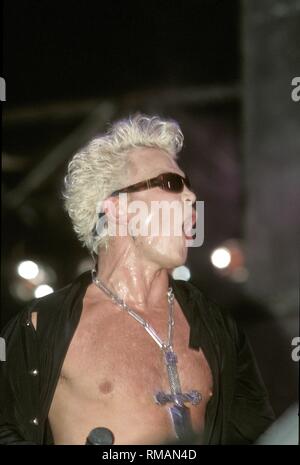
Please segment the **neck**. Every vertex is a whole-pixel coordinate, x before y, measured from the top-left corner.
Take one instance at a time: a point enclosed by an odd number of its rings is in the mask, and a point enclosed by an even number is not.
[[[114,246],[110,245],[108,251],[101,250],[98,257],[98,271],[97,276],[103,282],[107,288],[123,300],[126,304],[142,313],[151,313],[164,311],[167,304],[167,293],[169,286],[169,278],[167,270],[144,260],[140,257],[134,247],[130,247],[125,250],[115,250]]]

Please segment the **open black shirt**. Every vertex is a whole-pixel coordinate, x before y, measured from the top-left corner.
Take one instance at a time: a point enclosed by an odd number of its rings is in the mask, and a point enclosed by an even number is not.
[[[0,411],[0,444],[53,444],[51,431],[48,421],[48,415],[65,356],[81,316],[84,295],[88,286],[92,281],[91,271],[82,274],[69,285],[51,294],[33,301],[8,324],[2,334],[6,342],[6,362],[1,362]],[[196,350],[202,349],[212,371],[214,386],[214,393],[207,406],[203,442],[207,444],[252,444],[274,419],[273,412],[268,400],[268,396],[260,375],[251,349],[244,334],[229,315],[204,297],[200,290],[189,282],[173,280],[170,275],[170,284],[190,326],[189,347]],[[31,322],[31,312],[38,312],[36,331]]]

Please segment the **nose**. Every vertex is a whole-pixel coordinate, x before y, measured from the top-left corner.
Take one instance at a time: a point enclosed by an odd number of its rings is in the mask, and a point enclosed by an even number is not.
[[[182,193],[182,197],[183,201],[187,203],[194,204],[196,201],[196,196],[194,192],[189,189],[185,186],[183,191]]]

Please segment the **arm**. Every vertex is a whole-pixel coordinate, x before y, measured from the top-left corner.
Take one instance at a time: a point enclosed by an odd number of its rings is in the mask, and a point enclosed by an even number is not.
[[[252,349],[243,331],[235,327],[235,336],[237,357],[236,376],[234,387],[233,401],[230,407],[228,422],[227,438],[226,442],[230,444],[251,444],[268,428],[275,418],[271,405],[270,405],[267,392],[259,371]]]
[[[1,388],[0,403],[0,445],[27,444],[34,444],[34,442],[26,440],[23,433],[16,414],[16,405],[14,393],[10,379],[15,373],[17,374],[21,357],[19,356],[22,351],[21,343],[22,339],[22,334],[21,315],[18,315],[10,321],[0,336],[4,338],[6,346],[6,360],[0,362],[0,384]]]

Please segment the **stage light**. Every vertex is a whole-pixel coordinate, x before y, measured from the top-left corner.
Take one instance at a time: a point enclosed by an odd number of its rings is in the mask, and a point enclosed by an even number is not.
[[[244,283],[248,280],[249,273],[247,269],[245,261],[244,246],[242,240],[232,238],[225,241],[216,248],[212,253],[210,258],[212,263],[215,268],[215,272],[220,276],[224,278],[228,279],[236,283]]]
[[[179,266],[174,269],[172,273],[172,277],[176,280],[182,280],[187,281],[190,279],[191,275],[190,270],[185,266]]]
[[[237,268],[233,270],[230,276],[231,280],[238,283],[243,283],[247,281],[249,276],[249,274],[248,270],[244,267],[237,267]]]
[[[231,255],[230,250],[224,247],[219,247],[213,251],[210,258],[212,263],[216,268],[223,269],[228,267],[231,261]]]
[[[17,300],[24,302],[29,301],[36,297],[41,297],[50,293],[52,293],[57,281],[57,277],[53,268],[42,260],[37,259],[35,260],[22,260],[20,256],[18,261],[13,264],[13,268],[15,272],[10,281],[9,288],[10,294]]]
[[[31,282],[23,279],[18,278],[13,280],[9,286],[9,289],[12,296],[16,299],[22,302],[29,302],[33,297],[33,286]]]
[[[53,288],[50,286],[46,284],[41,284],[34,290],[34,294],[35,298],[39,298],[45,296],[54,292]]]
[[[23,261],[18,265],[17,270],[19,276],[25,279],[30,280],[36,278],[39,273],[39,269],[38,265],[34,262],[30,260],[25,260],[27,261]]]

